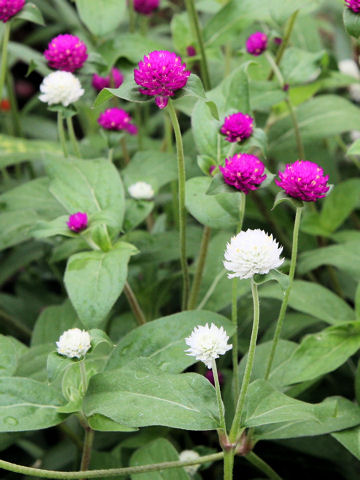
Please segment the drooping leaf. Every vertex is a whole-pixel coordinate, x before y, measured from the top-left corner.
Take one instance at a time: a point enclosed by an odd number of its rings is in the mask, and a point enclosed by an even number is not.
[[[76,0],[76,4],[80,18],[94,35],[101,36],[105,35],[116,29],[123,18],[126,8],[126,3],[115,0],[106,0],[105,5],[103,0]]]

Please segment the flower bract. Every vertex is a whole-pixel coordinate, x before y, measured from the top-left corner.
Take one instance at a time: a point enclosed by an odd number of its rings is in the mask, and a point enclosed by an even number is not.
[[[137,127],[131,123],[131,117],[126,111],[116,107],[105,110],[99,117],[98,122],[104,129],[118,131],[125,130],[129,133],[133,135],[137,134]]]
[[[257,56],[261,55],[266,49],[267,48],[268,38],[266,34],[262,32],[255,32],[255,33],[249,36],[246,42],[246,48],[248,53],[252,55]]]

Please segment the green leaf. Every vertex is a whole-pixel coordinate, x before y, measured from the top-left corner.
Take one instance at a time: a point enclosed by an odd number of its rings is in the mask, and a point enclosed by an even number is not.
[[[289,302],[289,306],[294,309],[311,315],[330,324],[337,324],[348,321],[353,321],[355,317],[354,311],[350,308],[346,302],[324,287],[315,283],[295,280],[290,295]],[[261,288],[261,295],[270,298],[275,298],[281,301],[283,298],[283,294],[277,285],[269,285]]]
[[[211,430],[218,428],[218,417],[215,390],[209,381],[204,377],[195,373],[179,374],[168,374],[161,371],[154,373],[154,367],[149,372],[143,367],[138,370],[130,366],[92,377],[87,394],[84,400],[84,413],[90,418],[95,414],[101,414],[120,424],[135,427],[154,425],[162,425],[177,428],[192,430]]]
[[[276,375],[282,378],[283,385],[289,385],[314,379],[336,369],[348,360],[348,358],[357,352],[360,347],[360,322],[350,322],[348,323],[327,328],[314,334],[308,335],[302,340],[300,344],[287,361],[277,370]]]
[[[350,242],[345,244],[333,245],[312,250],[302,253],[299,257],[297,268],[298,273],[302,275],[319,267],[325,265],[331,265],[350,274],[355,281],[360,281],[360,242]]]
[[[241,196],[239,192],[230,195],[227,193],[218,194],[213,196],[206,194],[212,179],[208,177],[194,177],[186,182],[186,207],[191,214],[201,223],[215,229],[226,229],[231,228],[237,225],[239,220],[239,209],[241,200]]]
[[[297,48],[287,48],[281,62],[281,70],[283,74],[285,82],[291,85],[296,84],[302,84],[305,82],[312,81],[321,73],[320,63],[325,54],[324,50],[315,52],[315,53]]]
[[[71,328],[80,327],[81,325],[77,318],[77,315],[69,300],[67,300],[61,305],[51,306],[44,309],[38,318],[35,324],[31,340],[31,344],[32,346],[50,343],[51,341],[54,345],[55,350],[55,343],[63,332]]]
[[[360,200],[360,178],[351,178],[336,185],[333,189],[331,193],[324,201],[320,216],[320,222],[322,227],[328,231],[333,232],[339,227],[357,206]]]
[[[134,229],[146,219],[152,211],[154,207],[154,202],[152,201],[139,200],[131,199],[126,199],[126,211],[123,228],[124,228],[125,233]]]
[[[106,0],[106,3],[102,0],[76,0],[76,4],[79,15],[81,19],[84,23],[94,35],[101,36],[108,34],[118,27],[126,11],[126,2],[120,2],[117,0]]]
[[[211,114],[208,108],[203,101],[198,101],[195,106],[192,112],[191,120],[194,139],[198,152],[202,155],[207,155],[214,159],[213,163],[217,164],[221,159],[225,157],[229,149],[229,144],[225,141],[224,137],[220,135],[220,124]]]
[[[360,436],[360,428],[358,425],[357,427],[349,429],[334,433],[331,436],[334,438],[349,451],[360,461],[360,444],[359,440]]]
[[[356,317],[359,321],[360,319],[360,283],[359,283],[356,290],[355,295],[355,309]]]
[[[0,376],[10,376],[14,374],[17,368],[20,355],[18,346],[18,342],[11,337],[0,335]]]
[[[17,14],[15,18],[17,19],[26,20],[36,24],[44,26],[45,24],[42,14],[38,7],[33,3],[31,2],[27,2],[24,6],[22,10]]]
[[[360,138],[353,143],[351,144],[346,153],[347,156],[356,155],[360,155]]]
[[[151,150],[147,149],[146,151],[139,151],[133,156],[130,163],[126,166],[122,172],[124,183],[127,188],[131,185],[139,181],[143,181],[152,185],[154,189],[159,189],[177,178],[177,169],[176,154],[161,152],[157,150]]]
[[[179,457],[178,453],[172,444],[164,438],[158,438],[135,451],[131,457],[129,466],[134,467],[142,465],[148,465],[158,463],[174,461],[178,461]],[[156,471],[154,472],[148,472],[141,474],[131,475],[132,480],[164,480],[164,471]],[[174,468],[166,471],[166,480],[189,480],[189,477],[183,468]]]
[[[57,407],[61,405],[63,401],[62,397],[48,385],[27,378],[13,377],[0,377],[0,432],[10,432],[36,430],[47,428],[62,423],[64,416],[57,413]]]
[[[133,330],[120,340],[113,352],[108,362],[107,369],[122,368],[128,363],[140,357],[145,357],[150,359],[159,368],[164,371],[171,373],[178,373],[184,370],[196,362],[195,358],[184,353],[186,349],[185,338],[189,336],[194,328],[198,325],[202,325],[214,323],[218,327],[222,326],[230,337],[234,332],[234,328],[231,322],[224,317],[212,312],[200,310],[201,311],[193,311],[183,312],[164,317],[153,321]]]
[[[125,208],[124,191],[121,179],[116,169],[111,163],[106,160],[67,160],[54,162],[54,161],[45,162],[46,168],[51,179],[50,190],[53,195],[64,207],[70,214],[79,211],[85,212],[89,215],[105,210],[112,214],[112,217],[117,219],[117,225],[116,232],[121,229]]]
[[[280,204],[285,202],[288,203],[295,208],[300,208],[304,206],[303,202],[287,195],[282,189],[281,191],[277,193],[274,202],[272,209],[273,210],[274,209]]]
[[[153,96],[144,95],[139,92],[139,86],[137,85],[132,77],[128,77],[119,88],[104,88],[98,95],[94,103],[94,107],[101,105],[107,101],[114,96],[121,99],[137,103],[144,103],[153,100]]]
[[[95,251],[79,253],[70,257],[68,261],[65,273],[64,282],[71,301],[82,323],[87,329],[99,326],[106,317],[122,291],[125,282],[127,277],[127,265],[131,255],[134,255],[137,251],[133,245],[123,242],[119,242],[108,252]]]
[[[296,114],[302,139],[305,144],[309,144],[315,140],[331,137],[344,132],[357,129],[360,122],[360,112],[358,108],[346,99],[333,95],[320,95],[302,104],[296,108]],[[295,140],[292,121],[289,115],[275,122],[270,129],[269,134],[269,148],[272,154],[295,146]]]
[[[131,432],[136,431],[139,429],[123,425],[122,425],[101,414],[95,414],[88,418],[87,420],[90,426],[94,430],[104,432]]]
[[[244,410],[243,425],[247,427],[256,427],[254,433],[255,440],[289,438],[307,436],[321,435],[358,425],[360,421],[360,409],[350,401],[341,397],[328,397],[322,403],[312,404],[300,401],[287,396],[280,392],[263,380],[257,380],[250,385]]]
[[[0,152],[1,156],[0,165],[1,168],[28,160],[38,160],[44,155],[55,154],[61,155],[61,150],[59,145],[55,142],[36,140],[32,140],[7,136],[8,135],[0,135]]]
[[[360,35],[360,19],[358,14],[354,12],[349,8],[345,6],[344,8],[343,17],[344,25],[346,30],[348,34],[353,36],[357,39]]]
[[[254,275],[253,279],[256,284],[259,285],[275,280],[280,286],[283,291],[284,291],[288,288],[289,284],[289,276],[277,270],[271,270],[268,274],[262,275],[258,274]]]
[[[216,175],[212,177],[211,182],[207,191],[206,190],[206,195],[216,195],[222,193],[227,193],[234,194],[239,193],[239,189],[238,191],[235,187],[232,187],[226,183],[225,182],[222,173],[217,173]]]
[[[46,368],[47,364],[47,360],[49,353],[55,350],[55,343],[45,343],[33,346],[21,355],[18,363],[18,367],[15,373],[17,377],[29,377],[35,380],[42,381],[47,381],[47,373]]]

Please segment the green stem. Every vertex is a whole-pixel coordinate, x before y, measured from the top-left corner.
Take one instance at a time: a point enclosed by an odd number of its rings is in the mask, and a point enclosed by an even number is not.
[[[201,242],[197,265],[192,286],[189,299],[188,308],[190,310],[194,309],[196,304],[197,299],[200,287],[206,260],[208,249],[211,232],[211,229],[206,225],[203,230],[203,234]]]
[[[135,294],[131,288],[128,282],[125,282],[124,288],[124,292],[126,296],[132,311],[136,319],[139,326],[144,325],[146,322],[146,318],[143,312],[137,299]]]
[[[85,428],[85,436],[83,446],[82,456],[81,460],[80,471],[83,472],[88,470],[90,464],[92,447],[94,438],[94,429],[93,431],[90,427],[86,427],[88,428]],[[83,477],[84,479],[85,480],[85,477]],[[88,477],[87,474],[86,477]]]
[[[73,150],[75,154],[78,158],[81,158],[81,154],[77,140],[74,129],[73,124],[72,117],[67,117],[66,119],[67,127],[69,135],[73,148]]]
[[[215,359],[213,359],[212,362],[212,368],[215,386],[217,400],[219,415],[220,425],[221,429],[226,436],[225,412],[224,407],[221,395],[221,391],[219,381],[217,368]]]
[[[185,3],[189,19],[190,27],[193,35],[196,39],[198,47],[200,51],[200,66],[202,79],[204,84],[205,90],[210,90],[211,88],[210,76],[209,75],[205,48],[198,17],[194,2],[194,0],[185,0]]]
[[[232,450],[228,450],[224,452],[224,480],[233,480],[233,473],[234,455],[234,451]]]
[[[297,207],[295,219],[293,234],[293,239],[290,268],[289,273],[289,284],[287,289],[286,289],[280,310],[273,339],[272,345],[268,361],[265,377],[266,381],[269,378],[278,342],[280,338],[283,323],[285,316],[289,298],[293,283],[295,273],[297,256],[299,230],[301,218],[302,211],[302,207]]]
[[[258,291],[257,286],[252,278],[251,282],[251,286],[253,302],[253,324],[247,360],[239,397],[238,398],[236,409],[229,437],[230,442],[234,443],[238,440],[238,436],[240,432],[240,423],[242,412],[244,406],[246,395],[250,381],[254,359],[259,325],[259,317],[260,311]]]
[[[22,134],[21,122],[18,107],[17,99],[14,90],[14,84],[12,76],[9,71],[6,80],[7,91],[10,103],[14,135],[21,138]],[[15,167],[21,167],[18,163]]]
[[[290,38],[299,10],[296,10],[292,15],[289,20],[287,24],[283,40],[277,52],[276,58],[275,59],[276,65],[280,65],[283,55],[288,45]],[[274,72],[272,70],[268,76],[268,80],[272,80]]]
[[[4,31],[2,41],[2,51],[0,71],[0,100],[4,99],[3,98],[3,93],[5,82],[7,67],[7,56],[8,44],[10,36],[11,22],[6,22],[8,23],[5,23]]]
[[[52,479],[57,480],[72,480],[81,479],[85,477],[88,479],[97,478],[106,478],[120,476],[126,476],[138,473],[143,473],[170,469],[193,465],[202,464],[222,459],[224,456],[224,452],[219,452],[214,454],[206,455],[190,461],[182,461],[164,462],[155,464],[138,466],[121,468],[104,469],[98,470],[65,472],[50,470],[46,470],[23,466],[2,460],[0,460],[0,468],[12,472],[35,477]]]
[[[122,149],[123,157],[125,166],[129,164],[130,160],[129,154],[128,152],[126,140],[125,136],[122,136],[120,142]]]
[[[128,0],[129,18],[129,29],[130,33],[134,33],[135,31],[135,14],[133,0]]]
[[[85,394],[87,390],[87,376],[85,362],[83,358],[79,363],[80,363],[80,367],[81,385],[83,395],[85,395]]]
[[[300,130],[295,111],[289,98],[285,98],[285,102],[288,108],[293,125],[294,129],[299,159],[305,159],[305,153],[301,137]]]
[[[135,118],[136,124],[138,128],[137,141],[138,139],[138,149],[139,151],[143,149],[143,125],[141,111],[141,107],[139,104],[135,104]]]
[[[265,474],[266,474],[269,479],[272,480],[282,480],[280,476],[264,461],[254,453],[250,451],[245,457],[250,463],[256,467]]]
[[[189,277],[186,250],[186,221],[185,198],[185,184],[186,178],[183,146],[180,128],[176,112],[171,99],[169,99],[167,109],[171,120],[175,135],[177,152],[178,172],[178,200],[179,222],[180,246],[180,258],[182,270],[183,283],[182,296],[182,309],[185,310],[188,302],[189,286]]]
[[[63,116],[61,112],[59,110],[57,116],[58,135],[63,151],[65,157],[66,157],[68,156],[68,152],[66,142],[64,127],[63,122]]]
[[[173,153],[173,147],[172,130],[171,121],[168,116],[164,116],[164,132],[165,150],[170,153]],[[179,227],[178,208],[177,189],[177,185],[176,180],[171,182],[172,201],[173,215],[174,223],[177,230]]]
[[[4,310],[0,310],[0,318],[2,318],[11,328],[15,329],[22,335],[28,339],[30,339],[32,334],[32,331],[27,326],[23,324],[16,318],[10,315],[6,312]]]
[[[197,307],[196,306],[196,310],[200,310],[204,307],[214,291],[215,291],[216,287],[219,282],[223,277],[225,275],[226,271],[225,269],[222,269],[217,275],[214,279],[212,283],[201,301]]]

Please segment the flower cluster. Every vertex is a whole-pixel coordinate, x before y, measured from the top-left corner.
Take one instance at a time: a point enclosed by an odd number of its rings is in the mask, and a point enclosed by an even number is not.
[[[150,15],[154,10],[158,8],[160,1],[161,0],[134,0],[133,5],[136,12],[146,15]]]
[[[25,0],[0,0],[0,19],[3,23],[7,23],[6,22],[20,11],[21,11],[24,6],[25,2]]]
[[[125,130],[129,133],[133,135],[137,134],[137,127],[131,123],[131,117],[126,111],[116,107],[105,110],[99,117],[98,122],[104,129],[109,130],[118,131]]]
[[[279,180],[275,179],[275,183],[285,191],[287,195],[300,200],[308,202],[317,200],[317,199],[325,197],[330,187],[326,184],[329,177],[324,175],[323,169],[315,163],[309,161],[299,160],[291,164],[287,164],[284,172],[279,172]]]
[[[186,344],[191,348],[186,350],[188,356],[193,356],[198,360],[202,361],[209,369],[212,368],[212,361],[218,358],[219,356],[224,354],[233,347],[227,343],[229,337],[223,327],[218,328],[213,322],[210,327],[208,325],[195,327],[190,336],[185,339]]]
[[[250,230],[242,231],[231,239],[226,248],[224,265],[225,269],[229,271],[228,278],[238,277],[242,279],[252,278],[256,274],[267,274],[270,270],[278,268],[284,262],[284,258],[280,258],[283,249],[273,237],[262,230],[258,229]]]
[[[140,181],[129,186],[128,191],[131,197],[138,200],[151,200],[154,196],[154,191],[151,185],[145,182],[141,181]]]
[[[360,0],[345,0],[345,3],[347,7],[355,13],[360,13]]]
[[[47,50],[45,50],[44,55],[47,60],[50,67],[55,69],[69,72],[73,72],[78,69],[81,69],[88,57],[87,52],[87,48],[84,42],[83,42],[76,36],[69,34],[61,34],[51,40],[48,46]]]
[[[57,104],[61,104],[65,107],[77,101],[84,93],[84,92],[79,81],[72,73],[64,71],[57,71],[51,73],[44,78],[40,86],[41,95],[39,97],[40,101],[47,103],[50,105]]]
[[[238,112],[225,117],[224,122],[220,130],[220,133],[226,136],[226,140],[233,143],[237,142],[241,142],[246,139],[250,137],[253,132],[254,119],[250,116],[244,113]]]
[[[86,213],[81,212],[77,212],[77,213],[70,215],[69,219],[68,220],[67,225],[69,229],[75,232],[79,232],[87,228],[88,222],[88,218]]]
[[[226,183],[247,194],[251,191],[258,189],[260,185],[266,178],[266,174],[264,174],[265,166],[259,159],[259,158],[253,155],[244,153],[245,154],[237,154],[225,160],[225,166],[218,166]]]
[[[84,357],[87,352],[91,347],[91,339],[90,334],[86,331],[78,328],[74,328],[66,331],[61,335],[59,339],[56,343],[58,353],[69,358],[80,358]]]
[[[176,91],[184,87],[186,84],[191,72],[186,69],[186,64],[182,64],[181,59],[174,53],[163,50],[161,51],[154,51],[144,56],[144,60],[139,62],[138,69],[134,69],[134,78],[136,83],[141,87],[139,90],[143,95],[155,96],[155,101],[158,107],[162,109],[166,107],[168,102],[168,98],[173,96]]]
[[[249,36],[246,42],[246,48],[248,53],[252,55],[257,56],[261,55],[266,49],[267,48],[268,38],[266,34],[262,32],[255,32],[255,33]]]
[[[92,85],[98,92],[104,88],[110,88],[108,87],[116,88],[120,87],[124,80],[123,74],[116,68],[112,68],[111,73],[107,76],[103,77],[97,74],[94,74],[92,80]]]

